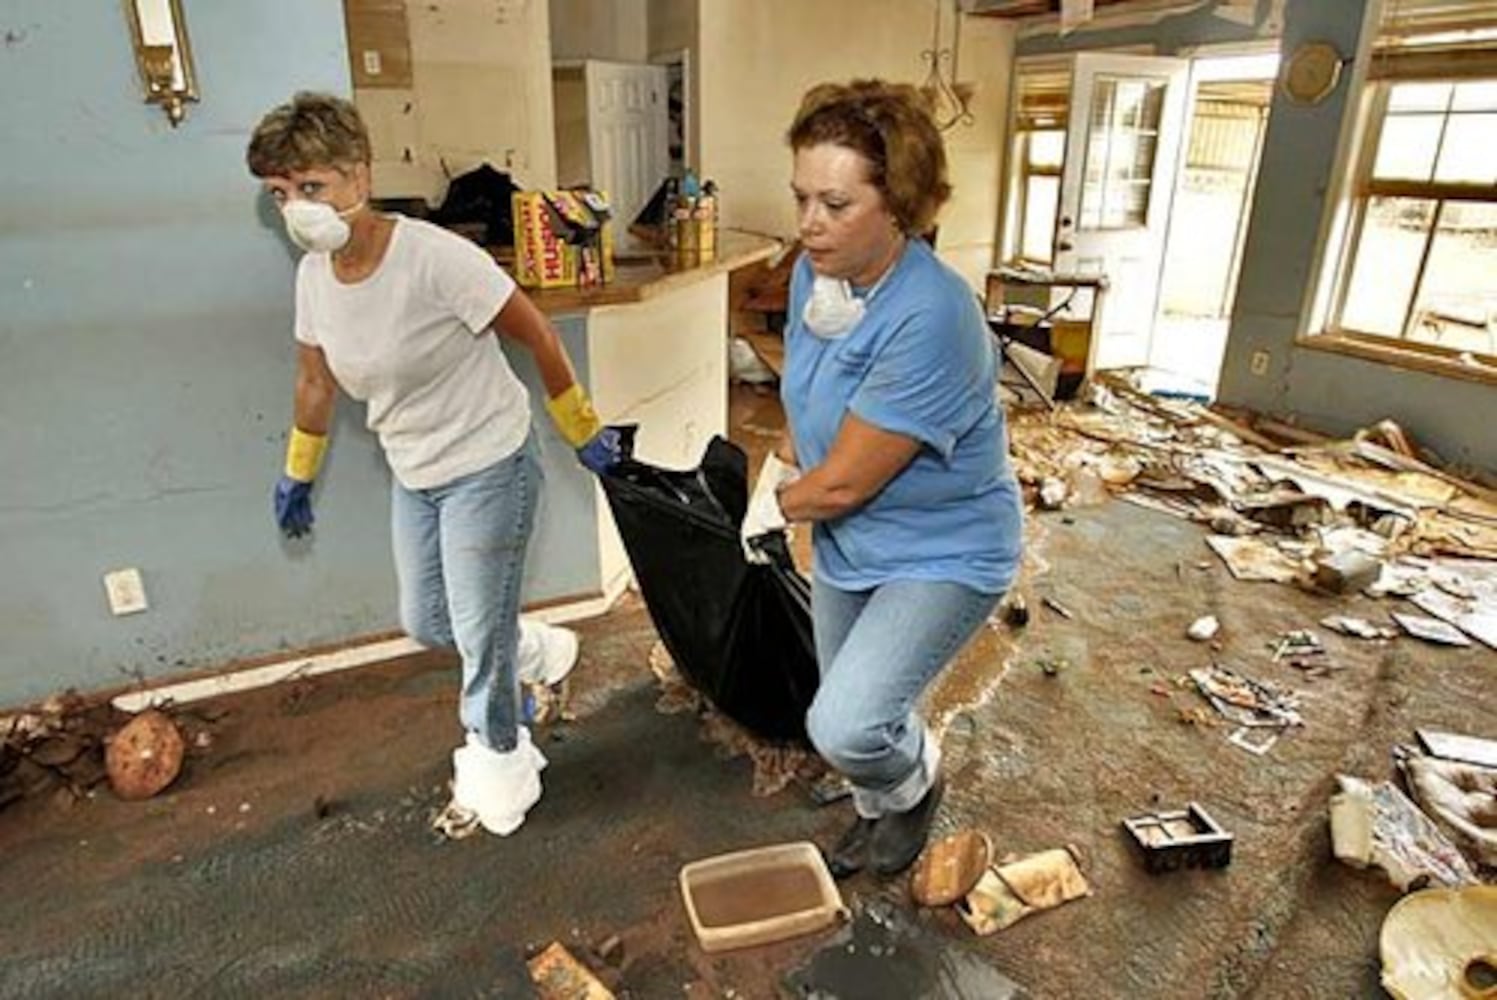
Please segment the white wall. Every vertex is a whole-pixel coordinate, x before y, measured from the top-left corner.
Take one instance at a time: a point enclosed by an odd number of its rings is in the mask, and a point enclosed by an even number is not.
[[[355,89],[355,100],[370,126],[374,152],[375,194],[382,197],[421,196],[436,204],[444,196],[447,180],[485,161],[511,172],[523,187],[554,186],[556,170],[552,107],[549,8],[539,1],[495,5],[491,0],[425,0],[407,5],[412,62],[412,89]]]
[[[781,235],[794,234],[794,214],[788,191],[791,159],[783,137],[804,92],[815,83],[872,77],[920,84],[927,70],[920,52],[930,46],[934,5],[900,0],[713,0],[699,4],[700,164],[703,174],[719,182],[723,224]],[[961,41],[961,77],[979,82],[973,109],[976,121],[945,133],[955,195],[941,215],[938,250],[974,282],[992,262],[998,212],[999,174],[1006,123],[1008,83],[1013,54],[1014,28],[996,19],[966,18]],[[951,20],[945,22],[949,44]]]

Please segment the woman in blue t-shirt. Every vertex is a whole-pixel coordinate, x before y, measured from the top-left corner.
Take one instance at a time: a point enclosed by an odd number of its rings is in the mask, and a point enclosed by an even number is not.
[[[950,191],[942,140],[919,93],[911,86],[857,81],[820,85],[807,93],[786,138],[795,154],[792,183],[803,250],[792,275],[783,396],[788,430],[761,470],[742,528],[746,555],[762,561],[755,537],[803,520],[813,523],[813,619],[822,686],[807,716],[808,733],[821,755],[852,782],[857,820],[828,854],[832,872],[841,878],[867,867],[889,875],[909,867],[923,848],[942,792],[938,744],[914,710],[923,692],[987,618],[1016,573],[1023,525],[1018,490],[1008,463],[1004,415],[995,404],[996,358],[974,291],[923,240]]]

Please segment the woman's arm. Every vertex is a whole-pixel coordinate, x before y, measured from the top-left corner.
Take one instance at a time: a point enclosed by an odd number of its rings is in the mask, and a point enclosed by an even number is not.
[[[535,360],[548,396],[555,399],[577,382],[569,357],[554,327],[523,290],[515,288],[490,325],[501,335],[510,337],[526,348]]]
[[[337,392],[337,383],[327,364],[324,352],[321,348],[298,343],[297,370],[294,393],[294,426],[307,434],[325,436],[331,423]]]
[[[853,512],[879,493],[887,483],[913,460],[921,447],[920,442],[910,437],[880,429],[849,412],[845,416],[825,461],[802,475],[779,492],[778,497],[784,517],[791,522],[833,520]]]

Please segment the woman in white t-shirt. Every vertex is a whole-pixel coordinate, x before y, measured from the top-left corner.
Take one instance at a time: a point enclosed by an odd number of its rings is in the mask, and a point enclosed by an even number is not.
[[[494,332],[520,343],[535,359],[555,424],[589,469],[601,473],[620,457],[617,433],[602,427],[551,323],[482,248],[431,223],[371,210],[370,141],[354,105],[335,96],[300,93],[262,118],[247,148],[247,165],[279,207],[291,240],[306,251],[296,274],[295,329],[298,356],[294,409],[285,466],[274,495],[276,520],[288,537],[302,535],[312,526],[311,489],[324,453],[337,389],[367,405],[367,426],[377,434],[392,471],[392,532],[403,625],[424,645],[457,647],[464,669],[459,713],[467,739],[454,753],[453,803],[444,815],[457,826],[477,822],[500,836],[514,831],[541,794],[539,771],[546,763],[521,720],[519,681],[555,682],[576,660],[575,635],[519,621],[521,575],[542,475],[532,429],[528,393],[505,359]]]

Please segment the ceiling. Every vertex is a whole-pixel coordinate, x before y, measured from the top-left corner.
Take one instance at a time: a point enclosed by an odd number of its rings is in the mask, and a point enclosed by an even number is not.
[[[1060,0],[967,0],[963,7],[969,14],[1002,18],[1020,18],[1059,13]],[[1100,8],[1130,2],[1134,0],[1093,0],[1094,6]]]

